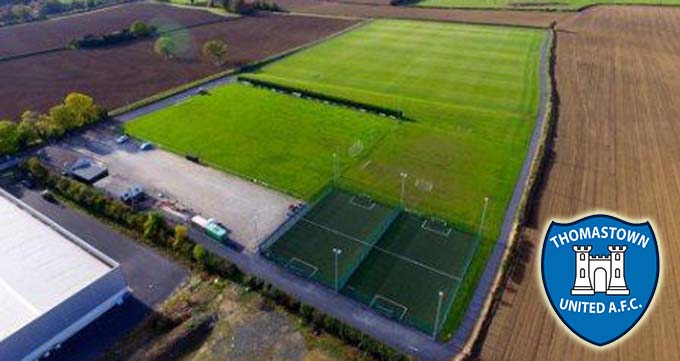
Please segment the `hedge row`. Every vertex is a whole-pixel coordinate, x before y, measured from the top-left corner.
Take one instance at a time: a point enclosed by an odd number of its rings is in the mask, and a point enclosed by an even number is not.
[[[336,319],[322,313],[310,306],[301,303],[293,297],[256,277],[244,274],[236,265],[209,251],[186,236],[186,227],[181,225],[171,226],[159,213],[140,213],[126,204],[106,196],[101,191],[65,177],[51,174],[40,162],[37,158],[30,158],[23,166],[35,180],[45,186],[57,195],[74,203],[94,215],[127,229],[144,242],[162,248],[184,263],[213,275],[220,276],[259,292],[268,300],[299,316],[316,331],[323,331],[335,336],[349,344],[362,350],[377,360],[407,360],[402,354]]]
[[[280,91],[291,94],[299,94],[303,97],[321,100],[322,101],[329,101],[337,104],[354,108],[363,109],[373,113],[382,114],[399,118],[405,120],[406,118],[403,111],[366,103],[356,101],[331,95],[303,89],[292,87],[254,78],[250,76],[243,75],[238,77],[239,81],[246,82],[256,86]]]
[[[114,31],[100,35],[87,34],[80,38],[72,40],[68,45],[68,47],[73,49],[88,48],[94,48],[114,45],[154,36],[156,35],[157,30],[154,26],[150,26],[140,21],[135,21],[130,27],[116,31]]]

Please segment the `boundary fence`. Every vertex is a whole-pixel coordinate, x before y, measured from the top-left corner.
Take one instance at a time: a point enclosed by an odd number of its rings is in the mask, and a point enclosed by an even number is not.
[[[374,247],[393,223],[403,210],[403,206],[399,205],[393,209],[390,213],[365,241],[366,245],[353,263],[344,274],[338,280],[339,288],[343,288],[361,264],[374,248]]]
[[[270,247],[287,232],[299,221],[307,215],[311,209],[313,209],[318,203],[329,195],[334,189],[333,185],[329,184],[322,188],[320,192],[313,196],[309,203],[304,206],[303,209],[299,210],[273,231],[258,247],[258,252],[265,254],[269,257],[267,250]]]

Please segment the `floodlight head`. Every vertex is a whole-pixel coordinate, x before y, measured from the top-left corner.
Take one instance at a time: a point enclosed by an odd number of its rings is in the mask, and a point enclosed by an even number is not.
[[[443,297],[444,293],[441,291],[439,291],[438,294],[440,297]]]

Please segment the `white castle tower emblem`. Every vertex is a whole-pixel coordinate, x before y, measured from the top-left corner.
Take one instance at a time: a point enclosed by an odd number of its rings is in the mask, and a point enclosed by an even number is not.
[[[605,293],[608,295],[629,295],[630,293],[625,280],[624,265],[624,256],[627,246],[607,246],[610,254],[606,256],[591,256],[590,253],[592,246],[573,246],[576,260],[576,272],[574,285],[571,291],[571,295],[592,295],[595,293]]]

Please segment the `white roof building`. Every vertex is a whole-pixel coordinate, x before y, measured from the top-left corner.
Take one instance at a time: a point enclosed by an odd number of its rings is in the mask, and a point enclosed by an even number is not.
[[[26,205],[0,190],[0,360],[34,360],[53,349],[115,305],[121,303],[128,290],[121,268],[117,263]]]

